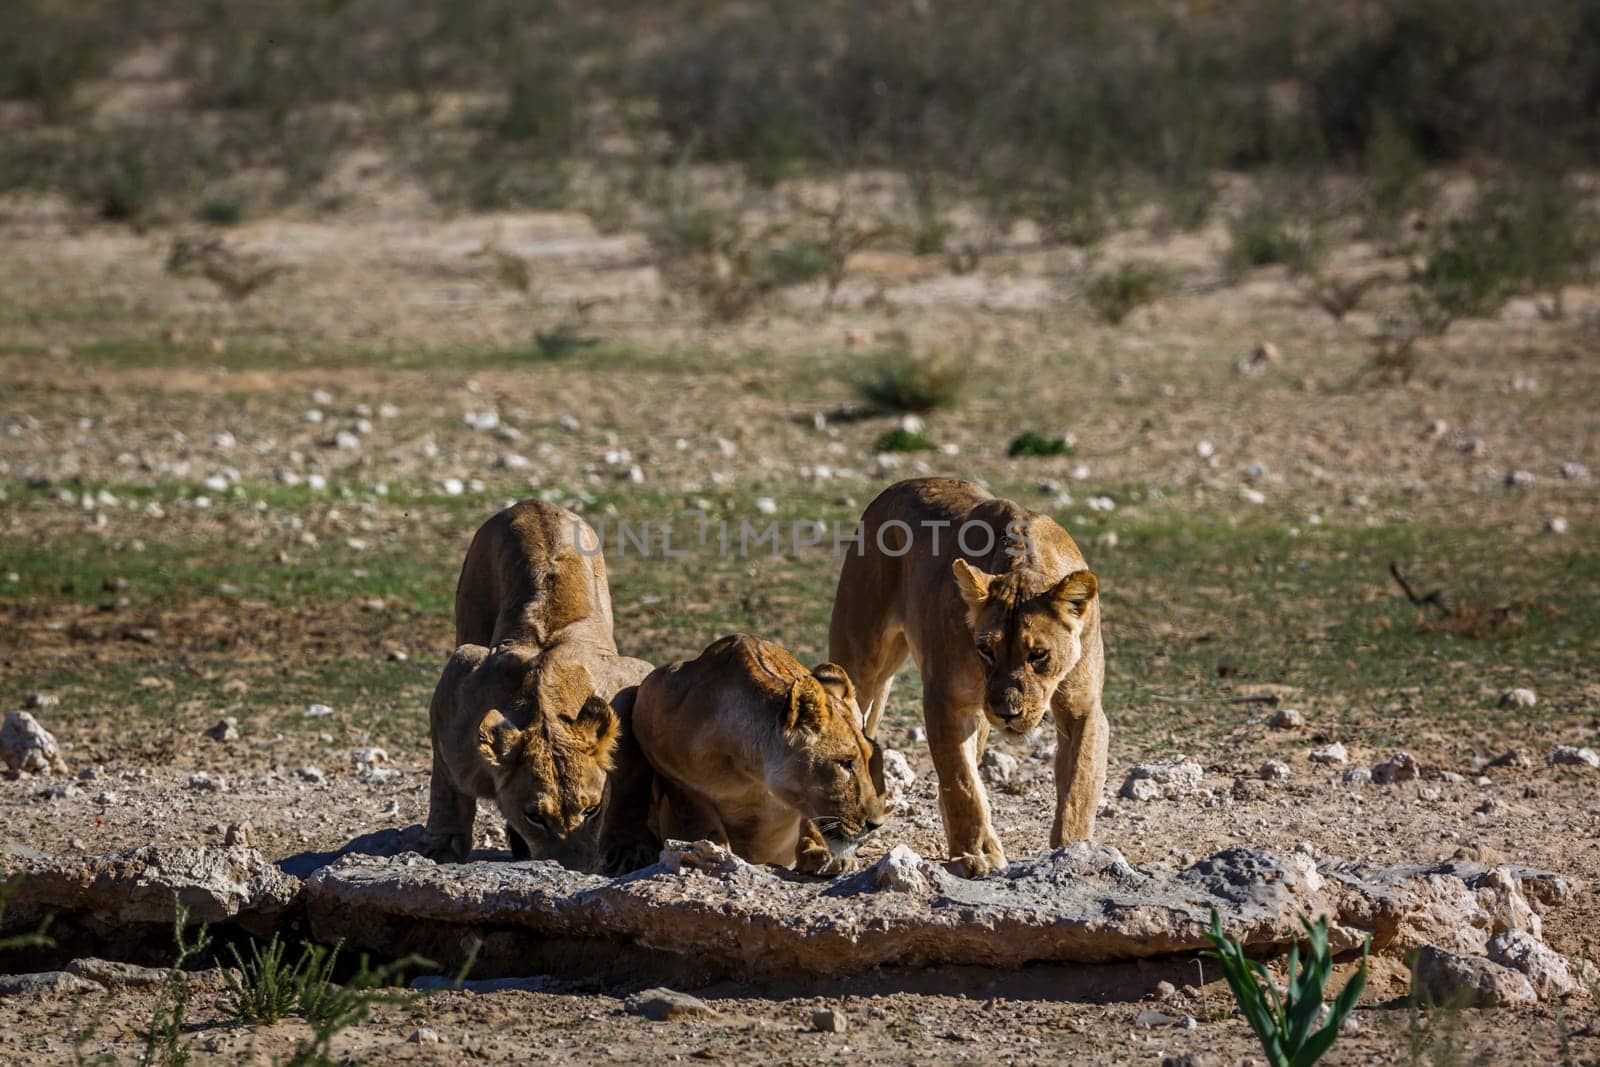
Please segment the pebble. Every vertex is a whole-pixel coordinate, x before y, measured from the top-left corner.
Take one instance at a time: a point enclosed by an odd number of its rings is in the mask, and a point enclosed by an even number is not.
[[[317,703],[312,703],[307,706],[304,713],[305,717],[313,718],[329,716],[333,714],[333,709],[328,705]]]
[[[1294,708],[1282,708],[1273,713],[1268,722],[1269,726],[1276,729],[1291,729],[1302,728],[1307,724],[1302,712]]]
[[[1587,467],[1579,462],[1570,461],[1562,463],[1560,470],[1560,474],[1563,479],[1576,480],[1587,478],[1589,473]]]
[[[1513,707],[1529,708],[1537,705],[1537,695],[1532,689],[1519,687],[1506,690],[1499,697],[1499,705],[1506,708]]]
[[[1204,775],[1203,767],[1191,760],[1179,759],[1134,765],[1117,794],[1127,799],[1142,801],[1187,796],[1199,791]]]
[[[58,707],[61,699],[55,694],[40,692],[30,692],[24,697],[23,708],[31,710],[42,710]]]
[[[1239,491],[1240,497],[1247,502],[1252,504],[1259,505],[1265,504],[1267,499],[1265,494],[1258,490],[1250,487],[1241,487]]]
[[[320,785],[326,783],[326,775],[321,769],[313,765],[305,765],[296,769],[295,774],[298,778],[309,783]]]
[[[694,1016],[715,1017],[718,1013],[699,998],[664,987],[648,989],[627,998],[624,1005],[627,1012],[654,1021],[661,1021]]]
[[[1311,762],[1321,764],[1342,765],[1348,762],[1348,754],[1344,745],[1337,741],[1313,751],[1307,756]]]
[[[225,831],[224,838],[225,845],[232,846],[253,846],[255,842],[255,836],[252,825],[247,822],[230,823]]]
[[[36,774],[45,773],[66,774],[68,769],[54,736],[40,724],[30,712],[23,710],[7,712],[0,728],[0,756],[8,770]]]
[[[1397,752],[1388,760],[1373,767],[1371,771],[1371,780],[1378,784],[1386,785],[1414,780],[1420,776],[1420,767],[1414,757],[1406,752]]]
[[[232,717],[225,717],[205,731],[205,736],[217,742],[224,743],[237,741],[240,736],[236,719]]]
[[[985,751],[980,764],[980,770],[986,780],[992,785],[1010,785],[1016,781],[1019,770],[1019,762],[1015,757],[997,748],[990,748]]]
[[[220,792],[225,790],[227,786],[226,780],[222,776],[214,775],[204,772],[196,772],[187,779],[188,788],[203,792]]]
[[[1346,771],[1342,778],[1344,784],[1358,786],[1370,783],[1373,779],[1372,771],[1364,767],[1355,767]]]
[[[1201,459],[1205,459],[1209,458],[1215,454],[1215,446],[1208,440],[1200,440],[1195,444],[1194,449],[1195,454]]]
[[[1276,760],[1268,760],[1262,764],[1258,770],[1258,776],[1264,781],[1287,781],[1292,775],[1291,769],[1286,763]]]
[[[1593,749],[1568,745],[1561,745],[1554,749],[1546,761],[1551,765],[1561,765],[1584,766],[1600,769],[1600,757]]]
[[[417,1044],[440,1044],[443,1040],[438,1033],[431,1028],[421,1027],[414,1031],[407,1039],[408,1043]]]
[[[1559,535],[1567,533],[1569,528],[1568,522],[1564,517],[1556,516],[1548,519],[1544,526],[1546,532]]]
[[[1507,472],[1505,482],[1506,487],[1523,488],[1530,487],[1535,484],[1536,479],[1532,472],[1520,469],[1514,469]]]
[[[440,487],[444,494],[448,496],[459,496],[463,494],[465,490],[465,486],[462,480],[458,478],[447,478],[441,482]]]
[[[776,501],[772,498],[768,497],[763,497],[755,499],[754,505],[758,513],[765,515],[772,515],[777,513],[778,509]]]
[[[812,1027],[816,1032],[842,1034],[847,1031],[849,1023],[848,1016],[842,1011],[832,1008],[816,1009],[812,1015]]]

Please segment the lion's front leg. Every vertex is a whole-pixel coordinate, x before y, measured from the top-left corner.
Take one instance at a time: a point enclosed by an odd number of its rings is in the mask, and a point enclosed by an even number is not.
[[[836,856],[813,821],[802,819],[796,847],[795,871],[827,877],[834,877],[848,872],[854,865],[852,856]]]
[[[434,758],[430,787],[430,804],[422,845],[422,854],[438,862],[464,862],[470,854],[477,802],[474,796],[457,788],[443,759],[437,753]]]
[[[1080,714],[1079,709],[1060,706],[1054,710],[1057,738],[1055,761],[1056,811],[1050,837],[1051,848],[1058,848],[1071,842],[1092,839],[1096,814],[1105,785],[1109,732],[1108,719],[1097,700]]]
[[[992,826],[988,801],[978,773],[977,759],[987,729],[980,708],[940,699],[935,690],[925,696],[925,718],[930,749],[937,775],[939,803],[954,872],[965,877],[979,877],[1005,868],[1006,860],[1002,846]]]

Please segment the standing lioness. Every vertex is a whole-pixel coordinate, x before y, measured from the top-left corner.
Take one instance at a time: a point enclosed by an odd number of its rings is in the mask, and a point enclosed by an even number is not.
[[[434,858],[463,860],[470,849],[477,798],[493,798],[508,822],[508,836],[514,857],[540,856],[582,868],[591,864],[597,825],[620,724],[609,701],[649,673],[650,664],[618,655],[613,638],[611,600],[596,532],[573,512],[539,501],[523,501],[492,516],[476,533],[463,564],[456,595],[456,649],[439,680],[429,713],[434,757],[425,849]]]
[[[939,799],[951,858],[966,875],[975,877],[1005,867],[1004,850],[993,828],[977,765],[990,725],[1014,734],[1029,732],[1052,708],[1058,740],[1055,761],[1057,804],[1050,839],[1052,847],[1090,837],[1105,777],[1108,727],[1101,703],[1104,669],[1097,582],[1072,538],[1056,522],[960,480],[929,478],[900,482],[883,491],[863,512],[861,544],[849,548],[841,572],[830,628],[829,655],[861,685],[869,735],[875,734],[895,673],[909,652],[921,673],[926,731],[938,778]]]

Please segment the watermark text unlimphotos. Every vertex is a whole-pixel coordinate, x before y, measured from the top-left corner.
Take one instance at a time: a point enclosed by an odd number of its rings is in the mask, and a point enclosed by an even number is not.
[[[871,548],[886,556],[901,557],[921,542],[935,556],[946,554],[953,545],[964,557],[981,558],[993,552],[1003,537],[1005,553],[1013,557],[1030,557],[1035,549],[1027,522],[1015,519],[1000,532],[989,522],[922,519],[914,522],[898,519],[884,520],[869,532],[862,523],[828,522],[806,519],[714,519],[701,509],[685,509],[673,520],[599,519],[591,525],[576,519],[571,528],[574,545],[585,556],[681,558],[710,548],[718,557],[779,556],[822,548],[838,556],[852,551],[863,555]]]

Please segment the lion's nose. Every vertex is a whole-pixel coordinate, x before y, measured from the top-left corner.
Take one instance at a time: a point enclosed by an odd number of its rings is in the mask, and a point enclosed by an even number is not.
[[[867,818],[865,821],[865,835],[870,834],[878,830],[885,824],[885,820],[879,819]]]

